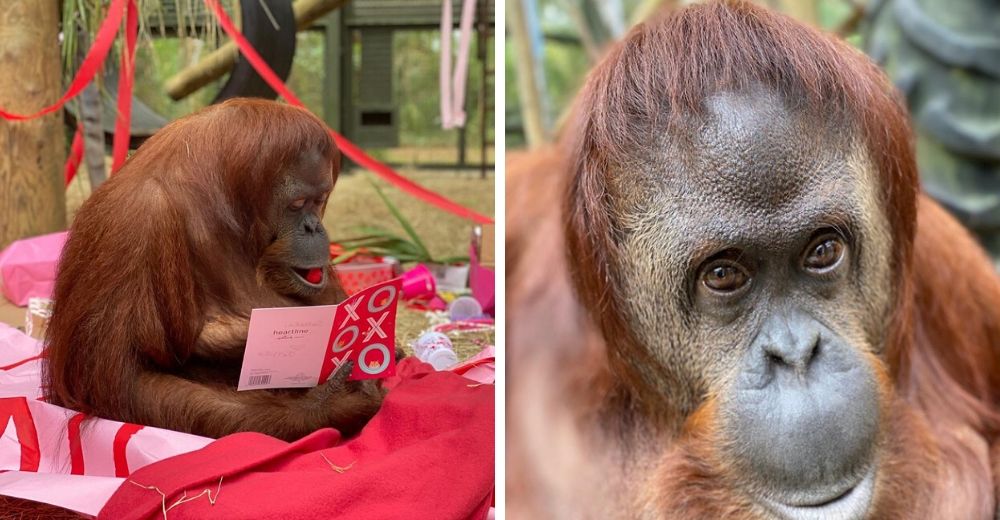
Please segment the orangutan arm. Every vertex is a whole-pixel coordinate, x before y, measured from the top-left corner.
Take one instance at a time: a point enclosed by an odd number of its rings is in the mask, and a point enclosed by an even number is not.
[[[334,427],[346,435],[353,435],[378,411],[384,392],[372,382],[346,381],[350,367],[339,370],[337,376],[324,384],[308,390],[255,390],[239,392],[229,386],[198,383],[173,375],[156,372],[145,372],[139,375],[135,389],[133,416],[130,420],[148,425],[171,428],[211,437],[219,437],[238,431],[256,431],[287,440],[294,440],[323,427]]]
[[[200,333],[192,353],[196,356],[207,359],[242,359],[248,335],[249,323],[249,317],[241,314],[222,314],[214,317],[205,324]]]

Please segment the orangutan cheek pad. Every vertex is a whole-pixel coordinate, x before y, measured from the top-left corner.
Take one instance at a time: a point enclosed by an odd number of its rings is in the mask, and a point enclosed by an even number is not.
[[[253,309],[238,390],[312,387],[323,383],[335,374],[349,361],[354,362],[349,380],[383,378],[395,374],[395,321],[401,283],[398,278],[364,289],[338,305],[302,307]]]

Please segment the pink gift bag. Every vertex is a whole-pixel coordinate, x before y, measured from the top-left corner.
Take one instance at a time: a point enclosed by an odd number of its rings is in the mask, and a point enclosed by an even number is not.
[[[58,261],[67,238],[67,232],[59,232],[51,234],[15,241],[0,253],[0,288],[8,300],[19,306],[25,306],[31,297],[51,298],[55,282]]]

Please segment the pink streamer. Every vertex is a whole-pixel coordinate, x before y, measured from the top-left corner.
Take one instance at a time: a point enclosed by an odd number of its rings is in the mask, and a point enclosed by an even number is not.
[[[464,109],[472,29],[475,17],[477,0],[464,0],[460,25],[460,35],[455,67],[452,72],[451,40],[452,36],[452,5],[451,0],[443,0],[443,7],[441,27],[441,57],[440,74],[442,126],[446,129],[464,126],[466,122],[466,114]]]
[[[456,64],[453,79],[453,95],[452,123],[453,127],[460,127],[466,124],[466,114],[464,110],[469,61],[472,28],[475,16],[477,0],[464,0],[460,30],[460,38]]]

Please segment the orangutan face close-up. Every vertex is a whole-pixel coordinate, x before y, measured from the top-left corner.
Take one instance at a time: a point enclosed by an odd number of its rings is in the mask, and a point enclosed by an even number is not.
[[[989,517],[995,509],[989,450],[967,450],[968,443],[990,447],[995,435],[998,370],[996,309],[1000,285],[987,257],[956,221],[920,193],[908,115],[885,75],[860,52],[799,22],[746,2],[710,2],[655,15],[626,34],[589,74],[556,147],[511,159],[507,188],[510,381],[508,388],[508,496],[515,517],[734,518],[818,519],[823,518]]]

